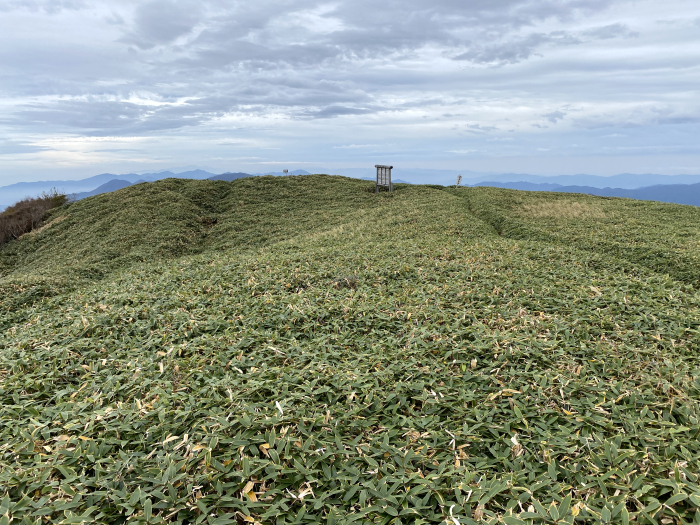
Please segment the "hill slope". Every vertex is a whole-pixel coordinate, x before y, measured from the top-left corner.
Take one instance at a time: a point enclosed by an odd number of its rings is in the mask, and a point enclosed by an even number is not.
[[[700,390],[698,260],[700,211],[695,208],[566,194],[527,193],[489,188],[444,189],[401,185],[394,194],[373,195],[371,183],[337,177],[244,178],[232,182],[168,180],[89,198],[57,211],[46,228],[2,250],[0,347],[0,502],[7,517],[60,521],[184,523],[474,523],[482,518],[505,523],[693,520],[700,501],[697,470]]]

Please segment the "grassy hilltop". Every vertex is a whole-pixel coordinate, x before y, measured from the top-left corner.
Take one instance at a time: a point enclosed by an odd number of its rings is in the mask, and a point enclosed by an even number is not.
[[[0,523],[305,523],[574,523],[689,523],[700,520],[700,292],[700,208],[565,194],[399,185],[393,194],[373,194],[368,182],[337,177],[243,178],[234,182],[165,180],[94,197],[54,210],[43,227],[0,249]]]

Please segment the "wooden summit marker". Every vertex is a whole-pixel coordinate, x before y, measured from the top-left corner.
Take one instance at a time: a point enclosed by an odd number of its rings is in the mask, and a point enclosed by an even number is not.
[[[391,171],[393,168],[393,166],[379,165],[374,165],[377,169],[377,179],[375,189],[375,193],[378,193],[380,187],[388,187],[389,192],[393,192],[393,186],[391,180]]]

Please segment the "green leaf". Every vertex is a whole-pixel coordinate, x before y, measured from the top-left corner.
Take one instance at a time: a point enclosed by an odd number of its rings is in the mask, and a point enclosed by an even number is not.
[[[552,501],[548,510],[549,514],[553,520],[557,521],[559,519],[560,515],[559,510],[555,503],[553,502]]]
[[[661,507],[661,503],[658,500],[651,498],[651,502],[647,505],[645,506],[644,511],[650,514]]]
[[[129,505],[133,507],[137,504],[136,503],[140,501],[141,495],[141,491],[140,487],[137,487],[135,491],[132,494],[128,501]]]
[[[672,506],[679,502],[686,500],[689,496],[687,494],[683,493],[678,493],[668,499],[665,503],[665,505],[670,506]]]
[[[618,515],[626,505],[626,501],[623,500],[614,507],[612,511],[611,516],[612,518],[616,518]]]
[[[559,512],[560,516],[566,516],[570,510],[572,499],[571,495],[569,493],[562,501],[559,508]]]
[[[327,516],[326,525],[336,525],[337,521],[337,515],[334,508],[331,508]]]
[[[539,515],[543,518],[546,518],[550,515],[547,511],[536,498],[532,498],[532,503],[535,509]]]

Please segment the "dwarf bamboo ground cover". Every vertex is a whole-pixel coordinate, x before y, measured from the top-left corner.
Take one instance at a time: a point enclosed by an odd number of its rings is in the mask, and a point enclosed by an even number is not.
[[[487,189],[449,190],[403,186],[392,195],[365,192],[366,183],[339,178],[308,177],[212,183],[168,181],[82,201],[59,211],[70,217],[30,238],[8,245],[4,258],[0,354],[0,523],[453,523],[694,522],[699,514],[700,296],[697,291],[698,211],[686,207],[648,204],[648,217],[631,201],[596,199],[574,195],[552,197]],[[643,253],[651,251],[676,262],[669,272]],[[166,200],[181,198],[183,206],[168,208]],[[117,198],[140,211],[120,209]]]
[[[492,188],[472,188],[467,191],[451,189],[445,190],[468,201],[470,211],[492,225],[500,235],[516,239],[540,240],[549,243],[560,243],[587,251],[611,255],[631,269],[637,266],[646,267],[697,287],[700,282],[700,229],[697,225],[700,214],[698,207],[670,205],[665,203],[578,195],[571,197],[565,194],[515,191]]]

